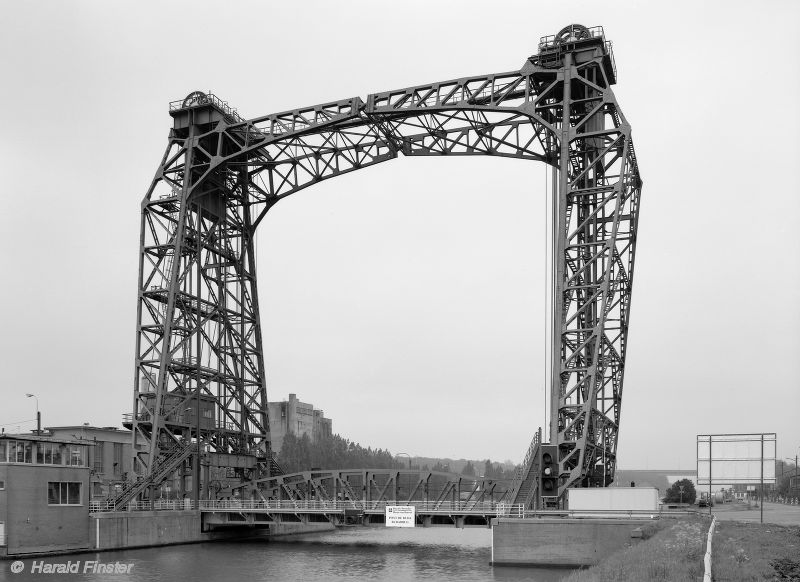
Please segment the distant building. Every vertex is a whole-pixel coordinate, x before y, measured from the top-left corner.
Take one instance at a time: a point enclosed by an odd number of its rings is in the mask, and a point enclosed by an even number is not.
[[[93,499],[104,499],[113,493],[114,487],[127,480],[131,469],[131,432],[114,427],[94,427],[87,423],[82,425],[47,427],[48,433],[55,438],[72,439],[90,444],[88,451],[87,465],[90,470],[91,490],[89,494]]]
[[[88,462],[90,445],[76,439],[65,439],[41,435],[21,435],[1,434],[0,439],[0,556],[86,549],[90,547],[89,529],[90,473]]]
[[[325,437],[332,436],[332,420],[324,417],[324,411],[314,408],[311,404],[300,402],[295,394],[289,394],[289,401],[273,402],[268,404],[272,448],[275,453],[280,453],[285,435],[290,434],[300,437],[307,434],[311,441],[316,442]]]

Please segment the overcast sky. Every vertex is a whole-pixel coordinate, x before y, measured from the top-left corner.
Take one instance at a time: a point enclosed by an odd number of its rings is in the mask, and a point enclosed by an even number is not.
[[[169,127],[168,103],[196,90],[211,90],[249,117],[428,82],[519,69],[543,37],[571,23],[602,26],[614,45],[619,81],[613,89],[631,125],[644,182],[619,446],[620,468],[694,468],[696,434],[712,432],[777,432],[779,457],[795,456],[800,446],[800,300],[800,244],[795,220],[800,213],[800,188],[797,184],[800,76],[800,4],[794,0],[750,2],[386,2],[107,2],[4,0],[0,56],[0,175],[2,248],[1,421],[7,431],[33,428],[34,402],[25,393],[37,394],[45,425],[74,424],[118,425],[132,403],[140,203],[166,146]],[[322,183],[280,202],[261,225],[258,237],[258,269],[270,400],[284,400],[291,391],[332,417],[334,431],[363,444],[418,455],[521,460],[536,428],[544,424],[544,170],[539,164],[517,160],[471,157],[400,159]]]

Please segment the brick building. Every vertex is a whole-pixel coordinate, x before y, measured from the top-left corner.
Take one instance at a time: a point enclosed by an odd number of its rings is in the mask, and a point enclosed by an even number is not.
[[[89,496],[90,470],[87,464],[89,445],[74,439],[64,439],[40,435],[11,435],[1,434],[0,439],[0,556],[13,556],[58,551],[69,551],[89,548]]]

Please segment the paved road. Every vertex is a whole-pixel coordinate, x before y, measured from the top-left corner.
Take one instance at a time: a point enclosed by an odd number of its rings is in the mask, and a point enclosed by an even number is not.
[[[717,504],[712,508],[712,512],[716,515],[718,520],[724,520],[750,522],[760,522],[761,516],[761,510],[757,507],[748,508],[746,503],[733,503],[729,504]],[[765,523],[770,523],[782,525],[800,525],[800,506],[796,505],[795,506],[768,502],[764,504],[763,518]]]

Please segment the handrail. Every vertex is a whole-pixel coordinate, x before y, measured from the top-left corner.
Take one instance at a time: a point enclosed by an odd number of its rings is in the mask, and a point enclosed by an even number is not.
[[[122,506],[117,505],[112,501],[107,500],[90,502],[90,512],[165,510],[177,511],[199,509],[203,511],[244,511],[341,512],[348,510],[367,511],[382,511],[388,506],[414,506],[418,512],[429,513],[446,513],[489,514],[495,515],[522,514],[522,506],[517,507],[507,503],[495,502],[453,501],[412,501],[390,500],[373,501],[369,500],[338,500],[334,501],[316,500],[243,500],[233,499],[211,500],[200,500],[197,507],[192,499],[167,500],[157,499],[152,501],[132,501]]]
[[[187,98],[170,102],[169,107],[170,112],[193,106],[208,104],[214,105],[224,113],[231,116],[238,122],[242,122],[245,120],[238,114],[237,110],[232,107],[225,101],[223,101],[211,92],[203,93],[197,93],[192,95],[191,103],[187,103]]]
[[[555,35],[548,35],[540,37],[539,46],[539,51],[545,50],[559,46],[563,42]],[[604,31],[602,26],[594,26],[592,27],[587,27],[591,39],[592,38],[601,38],[605,43],[605,38]]]
[[[561,510],[557,509],[537,510],[526,510],[523,504],[496,502],[411,501],[391,500],[374,501],[364,500],[340,500],[334,501],[312,500],[268,500],[264,501],[228,499],[220,500],[200,500],[197,505],[192,499],[167,500],[157,499],[152,501],[132,501],[121,507],[116,507],[112,501],[90,501],[90,513],[129,511],[175,511],[198,510],[206,512],[265,512],[308,513],[315,512],[329,514],[351,511],[366,512],[379,512],[390,506],[413,506],[419,514],[464,515],[490,515],[496,517],[525,519],[556,518],[588,519],[595,518],[620,519],[656,519],[665,515],[674,516],[681,512],[663,512],[659,510]]]
[[[527,473],[530,471],[531,465],[541,440],[541,427],[540,426],[533,438],[522,463],[518,468],[512,481],[512,485],[510,489],[508,498],[513,502],[527,476]]]

